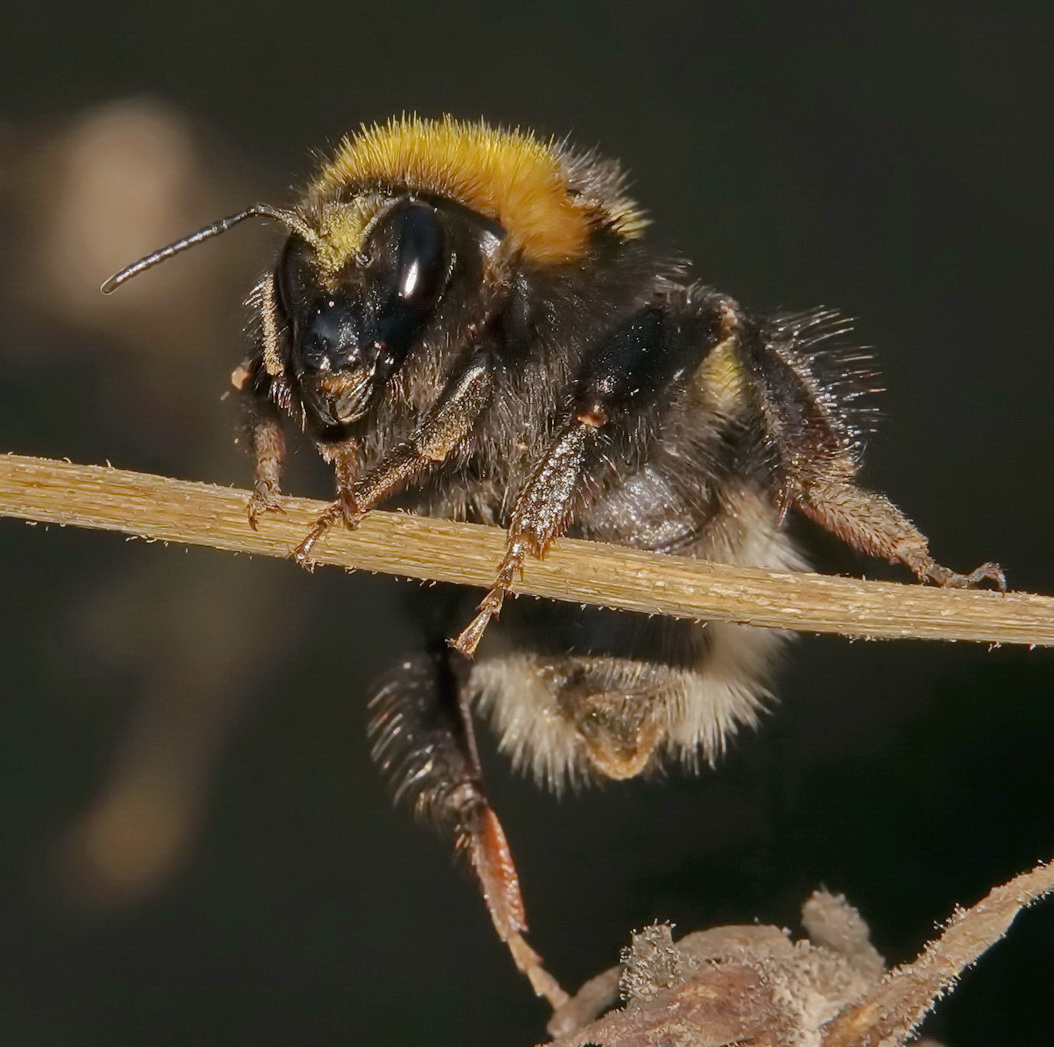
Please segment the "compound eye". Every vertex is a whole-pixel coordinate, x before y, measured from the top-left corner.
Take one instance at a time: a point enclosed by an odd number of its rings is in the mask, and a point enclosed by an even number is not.
[[[308,247],[306,243],[294,235],[286,241],[275,269],[275,279],[278,308],[287,321],[292,321],[298,311],[297,307],[304,297],[305,289],[304,272]]]
[[[397,285],[399,297],[416,311],[423,313],[433,309],[444,288],[448,271],[445,232],[434,209],[426,205],[410,204],[402,213],[402,222],[397,257]]]

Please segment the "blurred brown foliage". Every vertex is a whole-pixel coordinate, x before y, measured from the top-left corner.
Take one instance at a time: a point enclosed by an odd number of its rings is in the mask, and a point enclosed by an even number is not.
[[[156,102],[129,100],[104,105],[21,140],[9,158],[7,192],[21,228],[12,240],[23,253],[8,262],[23,275],[10,308],[46,334],[49,381],[59,385],[70,372],[89,382],[95,412],[105,417],[113,447],[130,444],[171,473],[195,477],[229,475],[241,466],[232,460],[231,414],[202,392],[203,380],[239,352],[243,275],[267,253],[260,237],[229,238],[184,265],[166,267],[109,299],[100,295],[98,274],[114,271],[142,253],[199,225],[202,215],[218,215],[269,188],[179,110]],[[73,615],[81,643],[103,662],[119,662],[142,683],[122,741],[99,791],[69,827],[58,851],[59,876],[82,905],[121,905],[153,891],[186,861],[198,831],[210,777],[228,732],[260,681],[282,657],[282,638],[288,636],[292,596],[274,578],[260,595],[252,627],[241,621],[232,578],[243,568],[236,563],[203,566],[169,559],[155,563],[150,577],[130,568],[101,577]]]

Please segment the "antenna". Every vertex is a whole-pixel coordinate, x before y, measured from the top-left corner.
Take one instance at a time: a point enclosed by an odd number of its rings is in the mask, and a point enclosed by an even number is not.
[[[101,285],[102,294],[110,294],[133,277],[198,244],[221,234],[249,218],[264,218],[276,220],[297,233],[310,243],[317,240],[316,234],[295,214],[263,204],[258,204],[222,219],[188,236],[174,242],[146,256],[112,276]]]

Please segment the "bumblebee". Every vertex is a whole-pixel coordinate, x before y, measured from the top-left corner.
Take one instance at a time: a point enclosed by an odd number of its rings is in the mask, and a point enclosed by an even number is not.
[[[869,428],[870,360],[844,343],[848,324],[825,309],[758,320],[719,290],[696,280],[684,262],[644,242],[646,218],[627,193],[620,166],[562,143],[478,123],[403,117],[348,137],[289,210],[258,204],[140,260],[108,281],[103,291],[251,217],[277,221],[289,235],[253,293],[254,349],[233,377],[244,401],[255,466],[250,523],[278,507],[286,421],[297,421],[335,472],[336,499],[292,555],[302,564],[335,522],[354,527],[377,505],[504,527],[509,539],[492,588],[455,640],[444,642],[458,601],[431,619],[423,645],[377,685],[371,704],[373,752],[399,799],[447,829],[471,860],[495,927],[536,989],[558,1003],[562,994],[522,937],[526,924],[516,873],[500,823],[488,803],[474,740],[472,713],[488,718],[513,762],[550,786],[637,776],[671,759],[690,765],[713,760],[738,726],[756,721],[781,633],[723,622],[695,623],[527,600],[502,605],[515,576],[562,534],[678,555],[781,570],[804,567],[783,526],[792,507],[866,553],[906,565],[923,581],[952,587],[1004,579],[995,563],[959,575],[933,560],[926,539],[891,501],[856,484],[863,437]]]

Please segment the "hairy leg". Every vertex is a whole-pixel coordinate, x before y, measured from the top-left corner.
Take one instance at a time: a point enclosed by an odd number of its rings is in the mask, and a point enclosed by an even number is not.
[[[353,482],[351,476],[343,487],[340,468],[338,463],[338,499],[319,519],[313,529],[293,552],[293,558],[303,566],[310,566],[312,548],[334,523],[342,518],[349,528],[355,528],[365,515],[406,480],[434,463],[443,461],[468,434],[486,403],[490,393],[491,381],[486,354],[481,351],[448,387],[439,403],[406,442],[396,447],[365,475]]]
[[[591,421],[576,420],[559,437],[536,468],[531,478],[519,495],[509,528],[505,554],[498,568],[493,586],[479,606],[477,615],[450,644],[467,657],[473,655],[490,620],[499,614],[505,597],[517,576],[522,576],[524,562],[529,555],[541,557],[566,527],[588,458],[588,451],[597,439],[598,426]]]
[[[319,444],[318,449],[324,460],[334,467],[337,498],[319,517],[312,529],[292,553],[293,559],[302,566],[309,568],[313,565],[309,554],[316,543],[334,523],[343,518],[351,526],[355,526],[360,518],[353,493],[355,479],[359,470],[360,448],[358,441],[350,437],[339,443],[329,444]]]
[[[759,400],[764,428],[779,460],[781,497],[859,551],[907,565],[921,580],[942,586],[967,587],[986,580],[1005,590],[1004,574],[997,564],[987,563],[964,575],[938,564],[929,552],[927,539],[887,497],[857,485],[861,439],[857,399],[868,392],[857,379],[874,375],[854,373],[861,359],[859,351],[841,346],[837,339],[846,332],[845,321],[826,311],[774,320],[760,326],[747,319],[733,303],[727,306],[740,359]]]
[[[485,795],[476,746],[463,686],[450,651],[442,649],[409,658],[382,680],[371,702],[370,734],[373,757],[387,777],[396,801],[409,804],[415,813],[451,834],[458,848],[466,854],[476,874],[495,929],[508,946],[518,968],[528,977],[536,993],[546,997],[554,1009],[568,998],[523,937],[526,923],[518,879],[504,832]]]
[[[930,553],[927,539],[887,497],[855,485],[847,479],[841,481],[828,475],[813,479],[802,487],[796,503],[801,511],[856,549],[874,556],[905,564],[923,581],[946,587],[968,587],[986,580],[993,582],[1001,591],[1006,589],[1004,573],[996,563],[984,563],[968,574],[959,574],[937,563]]]
[[[505,597],[529,555],[541,556],[600,487],[590,482],[612,467],[623,441],[635,446],[639,454],[647,440],[647,423],[653,412],[659,411],[672,386],[692,371],[721,332],[721,317],[705,308],[697,314],[684,312],[684,303],[661,302],[640,311],[598,343],[590,353],[569,392],[569,416],[518,495],[509,527],[506,552],[498,568],[494,583],[469,625],[451,642],[454,647],[468,657],[474,653],[490,620],[499,613]],[[693,329],[690,335],[683,329],[689,319]]]
[[[243,362],[232,374],[231,381],[241,396],[245,431],[254,465],[252,494],[247,505],[248,520],[253,530],[257,529],[259,517],[266,512],[281,511],[279,499],[282,468],[285,456],[285,436],[278,408],[270,395],[271,380],[264,369],[262,357],[258,355]]]

